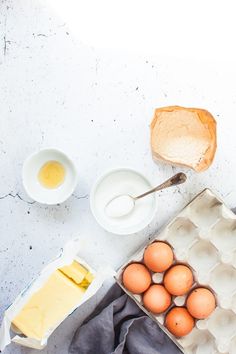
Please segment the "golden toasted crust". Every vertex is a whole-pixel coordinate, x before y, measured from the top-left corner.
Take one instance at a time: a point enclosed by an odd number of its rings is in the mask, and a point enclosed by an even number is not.
[[[187,108],[179,106],[169,106],[165,107],[159,108],[155,110],[153,119],[151,123],[151,146],[152,150],[153,158],[170,164],[178,165],[193,168],[195,171],[200,172],[206,170],[211,164],[214,158],[215,153],[217,145],[216,138],[216,122],[214,118],[208,111],[204,109],[194,108]],[[181,111],[181,110],[191,112],[197,114],[199,119],[204,126],[207,127],[210,136],[209,143],[210,141],[209,147],[202,158],[198,164],[194,166],[192,165],[187,165],[180,162],[174,162],[165,158],[159,154],[158,150],[156,147],[156,141],[158,138],[156,134],[154,134],[154,128],[158,121],[160,113],[166,112]]]

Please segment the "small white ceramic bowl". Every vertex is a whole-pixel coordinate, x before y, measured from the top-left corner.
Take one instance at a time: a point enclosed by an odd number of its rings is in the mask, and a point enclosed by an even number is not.
[[[29,156],[25,161],[23,165],[22,175],[24,188],[29,196],[34,200],[40,203],[52,205],[61,203],[68,199],[74,191],[77,184],[78,179],[76,169],[74,163],[62,152],[56,149],[49,148],[47,149],[43,149]],[[63,165],[65,169],[65,180],[61,185],[54,189],[50,189],[43,187],[40,183],[38,179],[38,174],[41,167],[48,161],[57,161]]]
[[[126,216],[121,218],[111,218],[106,215],[105,209],[108,202],[116,196],[124,194],[128,194],[132,196],[136,196],[143,193],[152,188],[152,185],[148,179],[141,173],[129,168],[118,168],[108,171],[97,180],[91,190],[90,195],[90,208],[98,224],[108,231],[115,234],[124,235],[132,234],[140,231],[146,227],[153,219],[156,213],[157,205],[157,199],[155,193],[141,199],[136,202],[134,210]]]

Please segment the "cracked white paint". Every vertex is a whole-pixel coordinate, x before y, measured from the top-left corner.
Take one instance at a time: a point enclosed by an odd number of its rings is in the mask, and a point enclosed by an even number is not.
[[[168,220],[196,194],[206,187],[210,187],[223,198],[230,207],[236,207],[236,192],[235,185],[236,163],[235,156],[236,148],[235,129],[236,97],[235,93],[236,71],[232,52],[224,57],[222,51],[219,59],[208,51],[205,58],[200,50],[194,51],[191,41],[192,27],[188,27],[189,36],[186,43],[185,31],[178,36],[178,21],[183,25],[181,18],[172,16],[172,25],[175,29],[173,40],[186,52],[175,51],[175,56],[165,55],[168,47],[172,46],[171,26],[165,28],[168,46],[158,46],[158,33],[165,34],[156,22],[154,27],[156,40],[150,30],[148,11],[154,13],[154,9],[145,7],[145,17],[134,23],[144,23],[136,39],[135,30],[128,20],[136,15],[128,5],[124,21],[120,20],[121,26],[126,26],[127,40],[133,38],[139,48],[122,44],[125,36],[119,38],[119,31],[114,31],[113,22],[118,27],[119,17],[111,21],[109,15],[114,10],[101,4],[91,22],[87,21],[90,27],[96,30],[96,39],[103,32],[104,43],[91,43],[92,29],[87,37],[74,30],[76,23],[70,24],[56,8],[57,2],[72,9],[76,1],[59,0],[55,1],[6,0],[0,2],[0,225],[1,229],[0,244],[0,316],[13,299],[52,257],[56,256],[63,244],[73,237],[80,237],[84,243],[83,255],[95,267],[105,260],[117,268],[159,227]],[[153,163],[149,145],[149,126],[155,107],[174,104],[207,108],[218,120],[218,150],[213,166],[206,172],[199,174],[188,171],[188,182],[184,185],[159,193],[159,208],[156,220],[141,234],[127,237],[111,235],[99,228],[89,211],[89,191],[95,179],[108,168],[125,165],[135,168],[146,174],[156,185],[180,169]],[[33,203],[23,190],[21,176],[22,162],[33,151],[52,145],[68,153],[76,163],[79,175],[78,187],[72,197],[62,205],[48,206]],[[101,297],[102,291],[93,301],[63,323],[49,341],[49,347],[40,353],[64,354],[76,327]],[[226,35],[229,42],[234,43],[233,35],[236,31],[221,25],[222,37],[217,36],[219,51],[229,43],[222,43]],[[6,354],[31,353],[36,352],[14,346],[6,350]],[[152,45],[152,54],[144,48],[149,38]],[[83,15],[82,9],[78,14],[78,23],[87,23],[79,21]],[[205,52],[208,48],[203,38]],[[105,31],[107,20],[110,28]],[[217,50],[214,41],[213,54]],[[187,50],[193,50],[188,57]],[[139,7],[139,17],[142,12]]]

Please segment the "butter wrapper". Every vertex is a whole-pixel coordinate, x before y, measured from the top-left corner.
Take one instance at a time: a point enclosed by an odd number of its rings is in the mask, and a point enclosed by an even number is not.
[[[108,265],[103,265],[99,267],[97,271],[94,271],[83,259],[79,257],[79,252],[81,248],[81,243],[77,238],[67,243],[58,257],[44,268],[36,279],[32,282],[22,291],[11,305],[5,312],[3,320],[0,329],[0,351],[3,351],[6,346],[12,342],[14,342],[26,347],[37,349],[43,349],[47,345],[47,341],[49,337],[53,332],[68,316],[96,293],[102,285],[105,280],[115,275],[115,271]],[[75,306],[57,323],[50,329],[42,340],[38,340],[33,338],[27,337],[16,328],[12,323],[13,319],[17,316],[23,307],[36,292],[43,287],[49,278],[56,270],[72,263],[73,261],[77,261],[81,265],[85,267],[93,276],[93,280]]]

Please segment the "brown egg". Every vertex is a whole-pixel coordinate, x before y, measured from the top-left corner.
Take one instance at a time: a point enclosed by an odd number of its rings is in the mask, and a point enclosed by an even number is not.
[[[168,270],[164,277],[164,285],[168,292],[173,295],[180,296],[186,294],[190,289],[193,283],[193,276],[192,272],[187,266],[183,265],[177,265],[175,266],[174,266]]]
[[[175,307],[170,310],[166,316],[165,321],[165,325],[169,331],[170,332],[177,337],[181,337],[186,335],[190,333],[192,330],[194,326],[194,320],[192,316],[189,313],[186,308],[182,307]]]
[[[144,293],[143,298],[143,303],[145,308],[151,312],[155,313],[156,314],[161,313],[167,310],[171,303],[171,296],[167,291],[162,285],[154,284],[155,285],[151,285],[149,289]]]
[[[154,272],[163,272],[169,268],[173,262],[173,258],[174,258],[172,249],[169,245],[163,242],[153,242],[153,243],[149,245],[146,249],[144,253],[144,262],[148,268]]]
[[[143,265],[139,263],[133,263],[129,265],[128,265],[124,271],[123,274],[123,283],[127,290],[128,290],[133,293],[137,294],[141,294],[142,293],[148,289],[151,283],[151,276],[147,268]]]
[[[188,310],[191,315],[197,319],[204,319],[208,317],[214,310],[216,306],[216,302],[215,297],[211,291],[205,288],[197,288],[192,291],[190,295],[188,296],[186,305]]]

